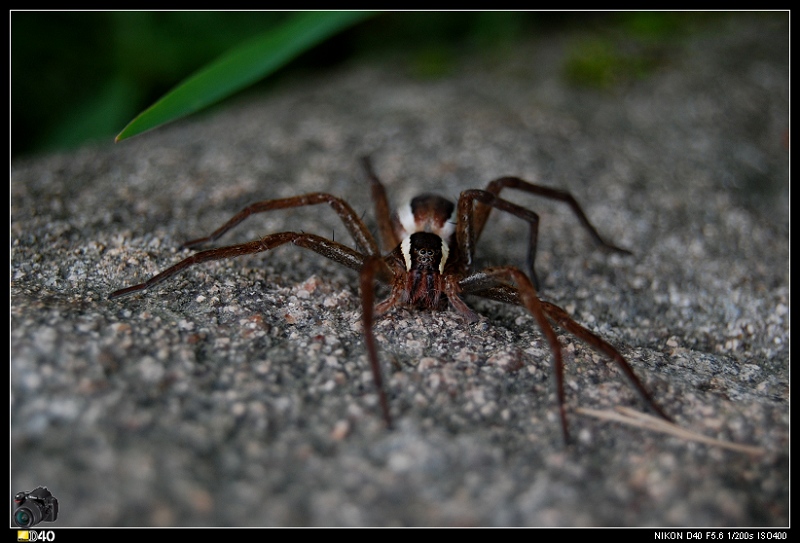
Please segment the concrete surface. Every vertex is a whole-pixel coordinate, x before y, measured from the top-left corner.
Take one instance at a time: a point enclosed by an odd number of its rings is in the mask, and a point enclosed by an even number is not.
[[[11,174],[10,328],[11,346],[11,493],[45,484],[61,502],[57,526],[787,526],[789,522],[789,386],[788,15],[740,13],[699,29],[660,51],[658,67],[649,76],[600,91],[570,87],[563,80],[563,58],[584,37],[573,31],[543,36],[506,53],[464,58],[449,75],[430,80],[413,77],[401,57],[383,65],[362,62],[300,80],[126,142],[14,162]],[[419,190],[435,190],[451,197],[508,173],[573,192],[603,235],[635,253],[631,258],[598,251],[564,206],[508,193],[542,215],[538,264],[544,298],[565,307],[575,318],[618,347],[679,426],[718,439],[759,448],[753,455],[583,415],[577,409],[645,408],[615,368],[565,333],[560,337],[567,354],[567,390],[574,445],[562,444],[546,346],[533,318],[519,308],[473,299],[469,303],[486,318],[471,326],[454,313],[395,311],[378,322],[377,331],[397,430],[384,430],[364,351],[356,273],[296,247],[200,266],[144,294],[108,302],[109,292],[144,280],[190,253],[176,249],[182,242],[210,232],[251,201],[323,190],[345,197],[374,225],[368,191],[356,158],[369,152],[395,203]],[[316,208],[250,218],[219,243],[243,241],[285,228],[350,240],[331,210]],[[524,263],[525,228],[518,219],[497,214],[478,247],[482,264]]]

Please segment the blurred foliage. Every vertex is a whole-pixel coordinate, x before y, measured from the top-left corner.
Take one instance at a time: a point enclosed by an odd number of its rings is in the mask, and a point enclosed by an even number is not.
[[[116,137],[117,142],[206,108],[274,73],[297,57],[346,29],[374,15],[364,11],[305,11],[293,13],[289,19],[277,26],[268,29],[254,38],[237,45],[187,78],[130,122]]]
[[[151,105],[182,80],[240,44],[282,24],[295,14],[288,12],[184,12],[55,12],[11,11],[11,154],[16,156],[72,147],[105,137],[109,141],[140,112]],[[324,45],[311,48],[250,92],[260,92],[281,80],[323,70],[354,57],[403,59],[403,69],[418,77],[440,77],[456,69],[458,58],[506,50],[519,41],[565,27],[587,31],[587,40],[576,44],[565,61],[565,78],[577,84],[603,88],[625,78],[620,73],[646,74],[654,67],[654,51],[698,17],[682,13],[636,12],[385,12],[325,40]],[[632,52],[618,48],[619,36],[647,45]]]
[[[612,40],[605,38],[590,38],[573,45],[570,49],[564,65],[564,75],[569,83],[579,86],[601,89],[608,89],[629,81],[646,77],[659,66],[659,55],[657,51],[648,50],[624,51]]]
[[[262,12],[250,13],[234,12],[219,14],[211,12],[11,12],[11,114],[12,155],[76,146],[88,140],[106,138],[110,141],[139,111],[156,100],[182,78],[234,45],[285,19],[286,13]]]
[[[610,89],[629,82],[646,77],[663,64],[666,50],[690,28],[692,22],[698,22],[703,19],[703,15],[674,12],[629,12],[620,14],[617,25],[611,27],[610,31],[598,31],[578,40],[570,46],[564,61],[563,72],[567,82],[577,86],[599,89]]]

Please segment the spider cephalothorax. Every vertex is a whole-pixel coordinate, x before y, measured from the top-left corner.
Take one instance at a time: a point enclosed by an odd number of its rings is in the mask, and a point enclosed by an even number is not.
[[[384,257],[375,239],[350,205],[338,197],[325,193],[313,193],[289,198],[263,201],[248,206],[209,236],[185,243],[183,247],[195,247],[215,240],[253,213],[327,203],[339,216],[354,239],[357,249],[313,234],[294,232],[274,233],[250,242],[200,251],[140,284],[110,293],[110,300],[152,287],[194,264],[262,252],[290,243],[309,249],[360,273],[365,343],[385,422],[391,428],[392,420],[389,402],[384,389],[373,329],[374,318],[398,306],[438,310],[450,306],[471,322],[479,318],[461,297],[467,294],[523,306],[533,315],[545,336],[552,352],[556,391],[564,439],[569,437],[565,404],[562,349],[554,330],[553,323],[613,360],[652,410],[665,419],[670,420],[655,402],[622,355],[608,343],[576,322],[561,308],[538,298],[538,282],[534,268],[538,231],[538,214],[498,196],[504,188],[511,188],[567,203],[597,243],[610,250],[622,253],[629,252],[602,240],[570,193],[533,184],[515,177],[503,177],[490,182],[485,190],[473,189],[462,192],[457,204],[430,193],[418,196],[396,213],[391,214],[384,187],[375,174],[368,159],[361,161],[370,181]],[[493,208],[511,213],[529,224],[528,274],[513,265],[473,270],[475,245]],[[375,279],[390,285],[389,297],[375,305]]]

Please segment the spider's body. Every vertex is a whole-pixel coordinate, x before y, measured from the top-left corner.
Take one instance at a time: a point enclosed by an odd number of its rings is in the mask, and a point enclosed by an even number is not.
[[[384,259],[393,271],[395,279],[392,284],[392,295],[376,309],[379,314],[386,313],[395,303],[422,309],[444,309],[448,300],[446,292],[446,277],[460,274],[457,247],[455,243],[455,204],[439,195],[424,194],[414,198],[391,217],[395,237],[401,241]],[[476,315],[470,311],[470,320],[475,320]]]
[[[364,223],[344,200],[326,193],[312,193],[290,198],[262,201],[247,207],[207,237],[187,242],[183,247],[195,247],[215,240],[252,214],[273,210],[328,203],[337,213],[353,237],[357,249],[313,234],[290,232],[271,234],[250,242],[198,252],[140,284],[113,292],[108,298],[125,296],[148,288],[197,263],[262,252],[290,243],[309,249],[360,273],[365,344],[386,425],[391,427],[392,421],[388,399],[384,389],[373,329],[374,318],[398,306],[438,310],[451,306],[471,323],[479,317],[463,300],[462,295],[469,294],[523,306],[533,315],[543,332],[553,354],[553,367],[563,435],[568,440],[563,373],[562,349],[552,325],[557,325],[611,358],[628,378],[650,408],[665,419],[670,420],[654,401],[622,355],[611,345],[573,320],[563,309],[539,299],[534,264],[538,231],[538,214],[499,197],[503,188],[513,188],[567,203],[598,244],[617,252],[628,252],[602,240],[570,193],[533,184],[515,177],[503,177],[491,182],[485,190],[472,189],[461,192],[457,205],[439,196],[428,194],[419,195],[392,215],[385,191],[366,158],[362,162],[370,182],[384,255]],[[512,265],[473,270],[475,245],[493,207],[526,220],[529,226],[528,274]],[[376,279],[388,284],[391,290],[387,298],[376,305],[374,285]]]

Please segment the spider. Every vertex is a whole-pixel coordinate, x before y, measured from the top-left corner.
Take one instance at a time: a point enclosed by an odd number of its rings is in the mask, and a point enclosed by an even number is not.
[[[566,203],[597,244],[622,255],[630,252],[605,241],[590,222],[580,206],[569,192],[533,184],[517,177],[502,177],[490,182],[484,190],[474,189],[462,191],[456,204],[436,194],[422,193],[392,215],[384,186],[375,173],[368,157],[363,157],[360,162],[370,183],[382,250],[364,223],[346,201],[331,194],[318,192],[286,198],[262,201],[249,205],[208,236],[186,242],[180,248],[195,248],[216,240],[251,215],[281,209],[327,204],[336,212],[353,238],[357,249],[314,234],[291,231],[269,234],[253,241],[197,252],[142,283],[111,292],[110,300],[148,289],[199,263],[264,252],[289,243],[311,250],[359,273],[362,296],[362,317],[365,346],[385,425],[391,429],[393,421],[380,367],[373,325],[376,318],[399,306],[421,309],[442,310],[449,305],[470,322],[478,321],[478,316],[463,300],[462,295],[472,295],[525,307],[538,323],[550,348],[561,427],[565,443],[570,441],[565,402],[563,353],[553,325],[558,326],[614,361],[647,406],[662,418],[671,420],[658,405],[622,355],[610,344],[572,319],[564,309],[538,298],[539,283],[534,268],[537,244],[539,218],[536,213],[500,197],[502,189],[510,188]],[[527,274],[516,266],[496,266],[474,271],[475,246],[493,207],[527,221],[529,229]],[[390,293],[386,299],[375,304],[375,280],[389,285]]]

